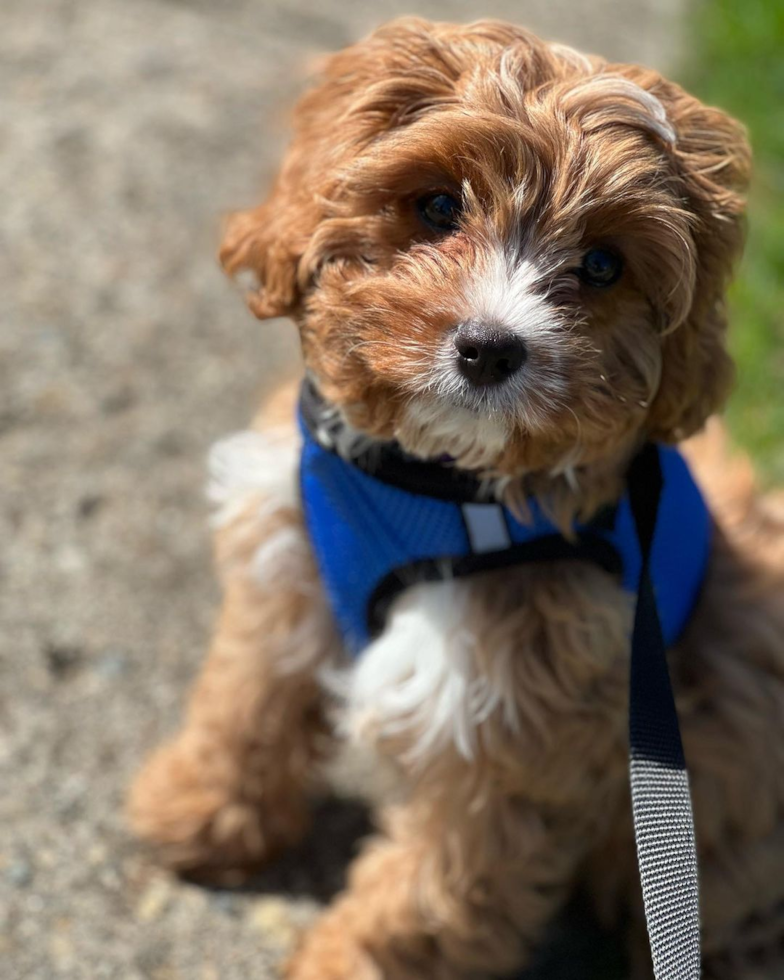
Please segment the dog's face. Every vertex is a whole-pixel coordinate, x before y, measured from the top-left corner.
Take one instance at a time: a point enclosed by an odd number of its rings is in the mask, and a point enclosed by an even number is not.
[[[673,441],[696,430],[725,397],[731,372],[724,346],[723,290],[741,243],[742,192],[747,178],[748,151],[740,128],[719,111],[706,108],[652,71],[586,58],[505,24],[485,22],[463,27],[410,20],[396,22],[328,61],[322,82],[297,107],[295,138],[269,201],[259,209],[234,217],[221,254],[227,270],[252,269],[260,285],[249,301],[258,316],[293,315],[300,327],[306,362],[326,397],[341,407],[352,424],[372,436],[395,439],[420,456],[452,456],[460,465],[504,472],[560,471],[626,452],[645,436]]]

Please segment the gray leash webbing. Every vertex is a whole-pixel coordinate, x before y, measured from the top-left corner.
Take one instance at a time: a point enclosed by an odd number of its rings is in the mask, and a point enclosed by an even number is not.
[[[699,903],[697,856],[689,784],[673,693],[668,672],[666,653],[650,572],[650,555],[663,480],[656,446],[647,445],[635,459],[629,473],[629,495],[642,555],[642,565],[632,638],[629,719],[631,793],[635,839],[649,941],[656,980],[698,980],[701,972]]]

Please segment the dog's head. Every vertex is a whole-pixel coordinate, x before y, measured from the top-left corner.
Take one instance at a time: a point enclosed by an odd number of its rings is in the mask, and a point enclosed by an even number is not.
[[[461,27],[409,19],[395,22],[327,61],[321,81],[296,108],[294,139],[268,201],[231,220],[220,257],[229,273],[250,268],[259,280],[249,304],[258,317],[291,315],[300,327],[306,363],[326,398],[342,408],[351,424],[374,437],[395,438],[408,450],[423,456],[451,455],[461,465],[505,472],[558,471],[626,451],[644,437],[673,442],[695,431],[726,397],[732,368],[724,346],[723,292],[742,243],[742,209],[750,157],[742,129],[719,110],[706,107],[652,70],[589,58],[506,24],[487,21]]]

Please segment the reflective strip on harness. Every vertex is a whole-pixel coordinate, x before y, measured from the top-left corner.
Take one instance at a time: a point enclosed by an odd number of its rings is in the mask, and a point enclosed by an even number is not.
[[[461,505],[470,545],[472,552],[476,554],[498,551],[509,548],[513,543],[504,516],[503,508],[499,504],[466,503]]]

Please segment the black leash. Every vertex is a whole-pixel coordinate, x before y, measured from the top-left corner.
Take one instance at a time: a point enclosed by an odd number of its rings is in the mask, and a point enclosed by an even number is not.
[[[646,445],[634,461],[629,472],[629,496],[643,558],[632,638],[629,717],[631,789],[634,830],[648,935],[656,980],[698,980],[701,972],[699,903],[697,856],[688,776],[650,570],[650,556],[663,482],[658,453],[654,445]]]

